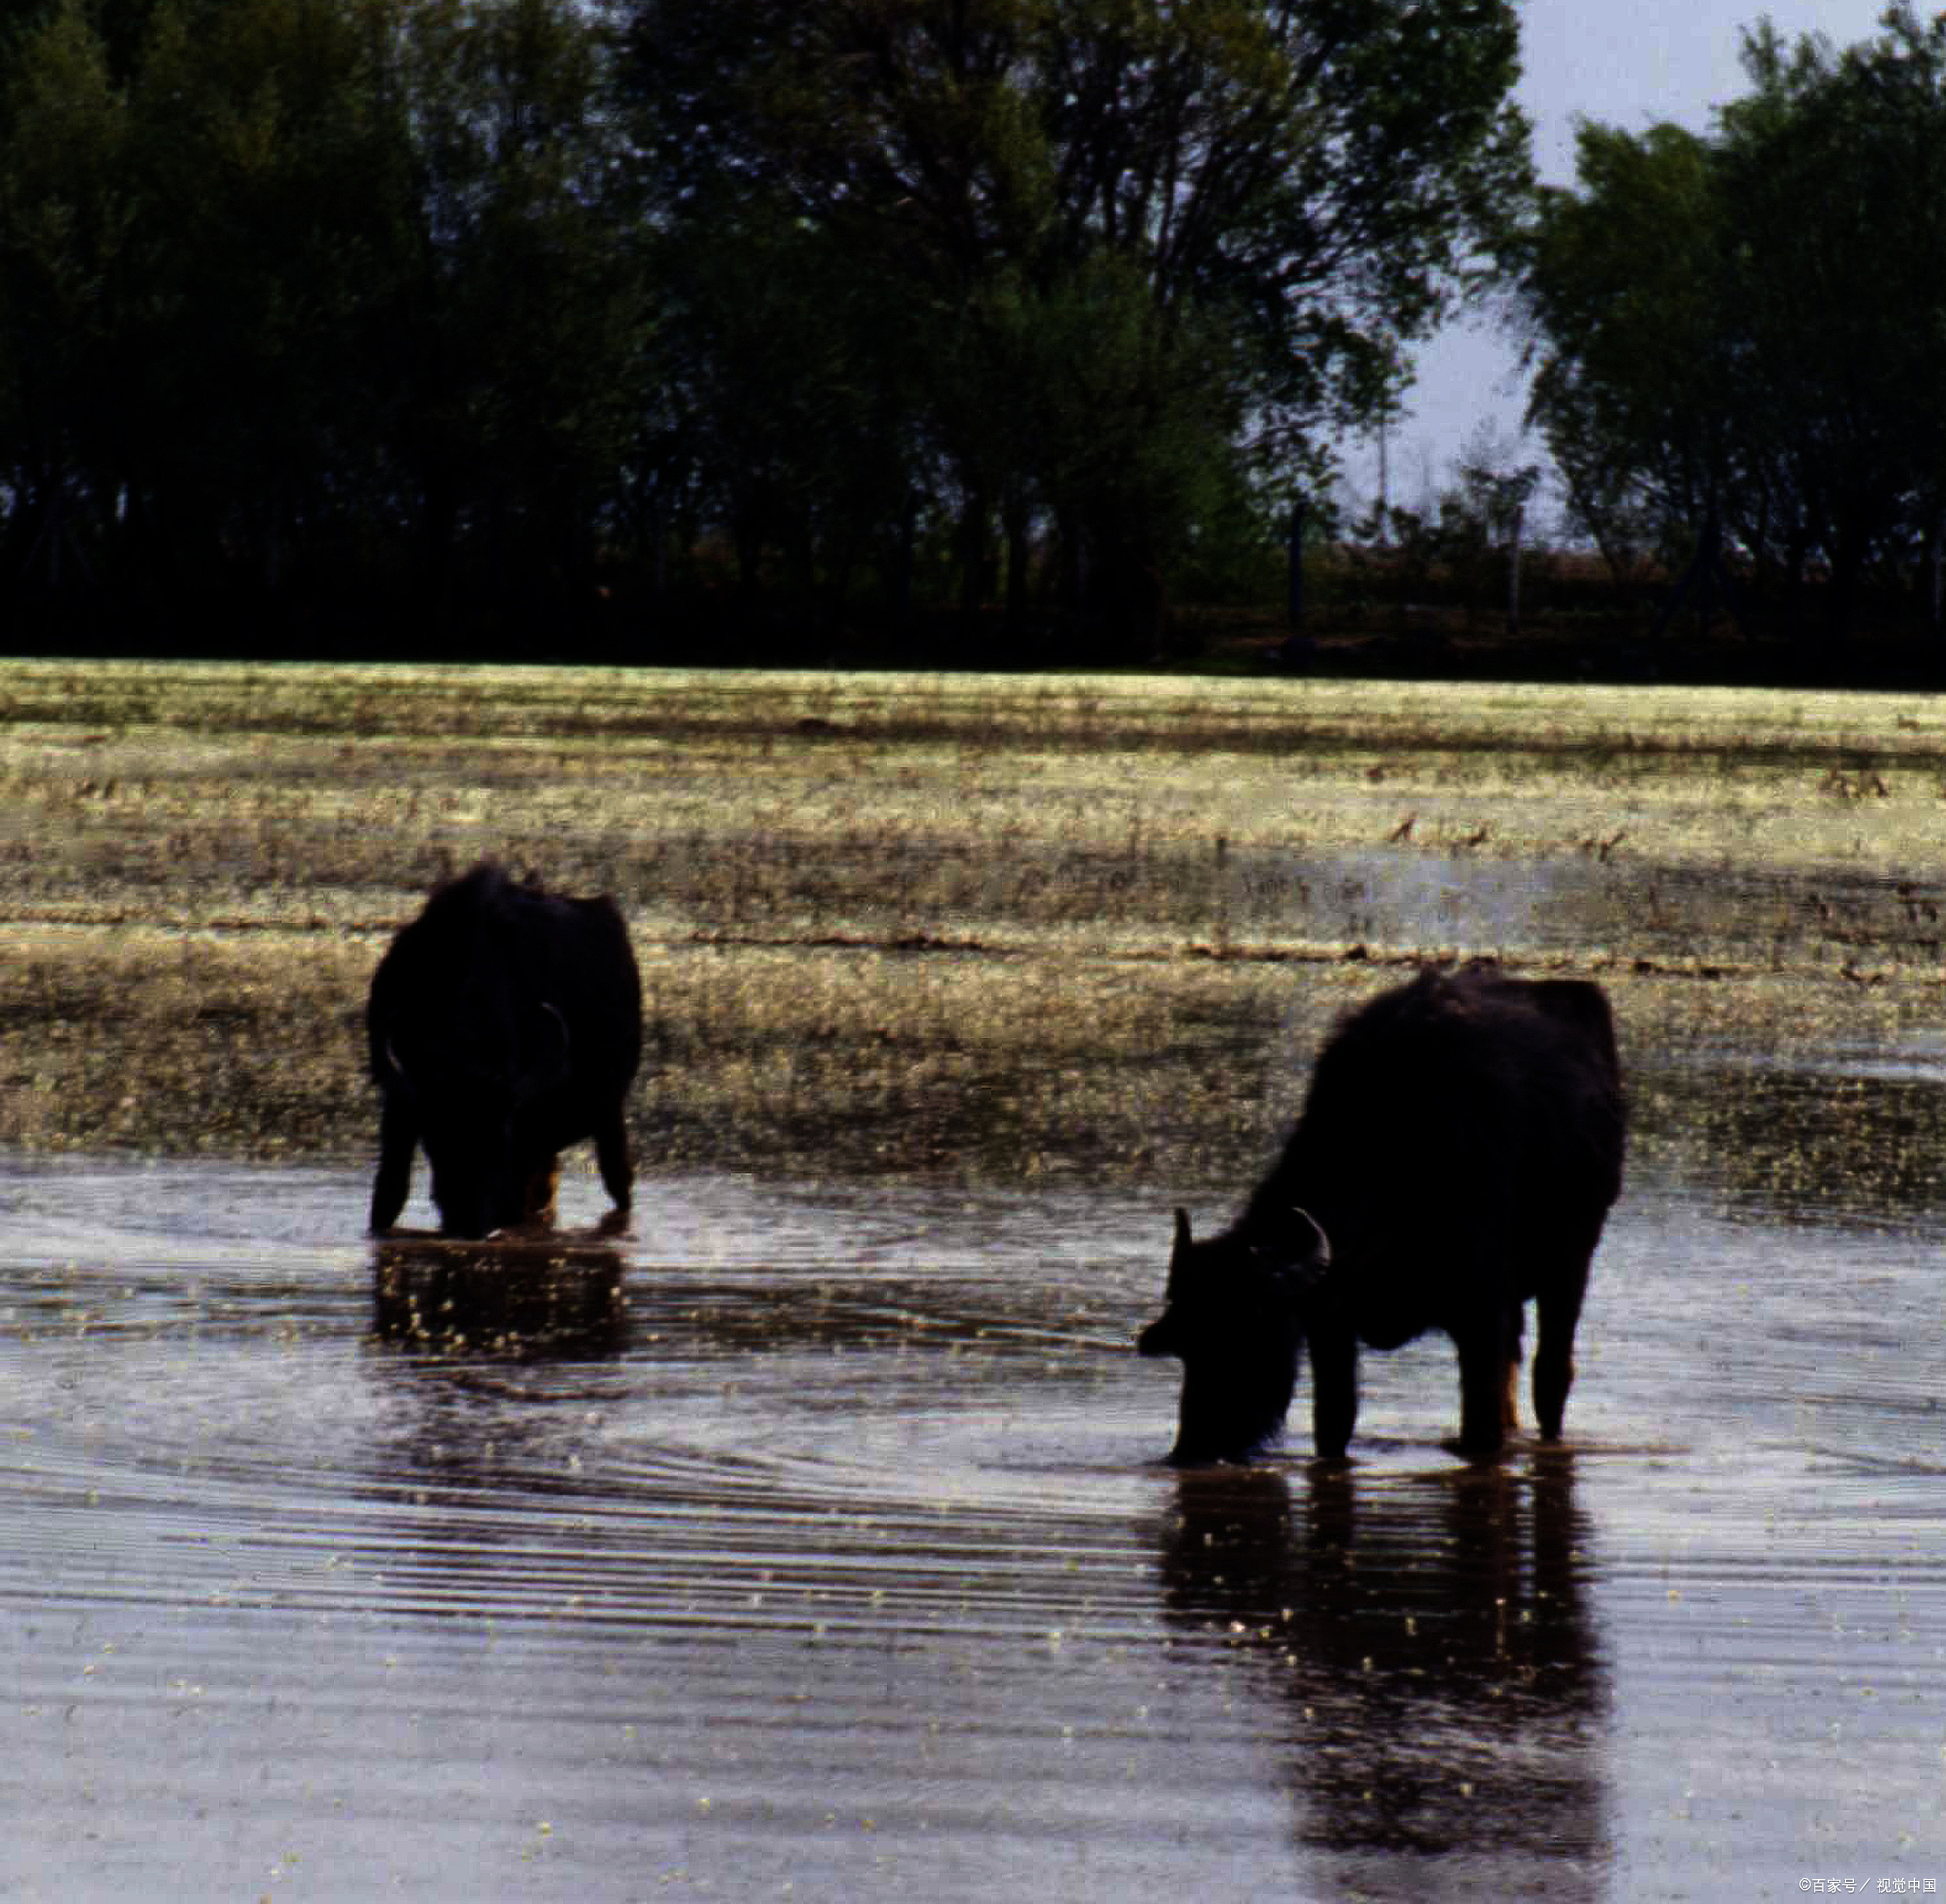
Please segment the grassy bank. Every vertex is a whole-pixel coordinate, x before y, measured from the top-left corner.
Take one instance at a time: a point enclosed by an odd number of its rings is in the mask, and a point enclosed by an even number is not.
[[[370,967],[433,880],[487,853],[570,888],[612,891],[628,916],[652,999],[648,1069],[632,1106],[644,1164],[853,1173],[931,1171],[994,1181],[1047,1172],[1125,1183],[1232,1185],[1274,1145],[1319,1033],[1336,1012],[1420,957],[1496,951],[1521,967],[1602,977],[1623,1014],[1646,1143],[1669,1149],[1733,1140],[1729,1108],[1687,1100],[1681,1052],[1731,1038],[1789,1057],[1898,1042],[1938,1019],[1946,862],[1946,708],[1920,696],[1376,683],[486,670],[0,665],[0,1144],[353,1159],[369,1152],[375,1119],[356,1034]],[[1799,1149],[1810,1168],[1843,1167],[1841,1120]]]

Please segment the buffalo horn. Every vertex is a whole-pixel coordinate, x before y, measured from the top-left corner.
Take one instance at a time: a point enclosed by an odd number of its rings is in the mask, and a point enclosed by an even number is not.
[[[1309,1230],[1312,1241],[1307,1253],[1310,1259],[1309,1266],[1315,1272],[1322,1272],[1330,1266],[1331,1249],[1329,1240],[1322,1227],[1310,1213],[1299,1206],[1293,1205],[1290,1213],[1300,1221],[1302,1227]]]

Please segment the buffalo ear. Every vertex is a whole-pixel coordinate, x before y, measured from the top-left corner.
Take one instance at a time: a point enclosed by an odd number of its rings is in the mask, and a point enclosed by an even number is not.
[[[1190,1219],[1187,1210],[1177,1206],[1174,1214],[1174,1229],[1173,1249],[1178,1254],[1188,1251],[1192,1242]]]

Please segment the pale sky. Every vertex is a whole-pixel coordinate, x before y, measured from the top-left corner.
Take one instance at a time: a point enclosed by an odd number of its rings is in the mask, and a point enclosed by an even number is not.
[[[1840,47],[1877,36],[1885,0],[1520,0],[1524,74],[1517,93],[1534,124],[1536,162],[1546,183],[1574,183],[1574,123],[1583,118],[1633,132],[1668,120],[1698,131],[1708,129],[1713,108],[1748,91],[1739,59],[1742,31],[1767,13],[1787,42],[1816,30]],[[1518,441],[1523,396],[1514,348],[1484,326],[1470,325],[1451,328],[1422,351],[1407,416],[1395,428],[1389,447],[1389,486],[1393,504],[1415,508],[1450,483],[1453,464],[1481,424],[1491,424],[1513,462],[1546,461],[1538,441]],[[1362,506],[1376,491],[1376,453],[1368,442],[1340,446],[1352,495]],[[1917,8],[1926,18],[1942,0]]]

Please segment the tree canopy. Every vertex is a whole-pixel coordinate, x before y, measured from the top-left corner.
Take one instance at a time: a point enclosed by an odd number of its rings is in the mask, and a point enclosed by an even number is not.
[[[1527,127],[1508,95],[1518,67],[1516,19],[1501,0],[1326,0],[1280,5],[1151,0],[728,0],[702,10],[679,0],[642,0],[630,20],[627,82],[650,138],[650,175],[669,248],[685,257],[773,245],[815,285],[835,278],[869,287],[849,309],[865,330],[830,341],[854,368],[871,356],[897,394],[898,439],[876,452],[910,493],[959,514],[963,580],[996,511],[1014,544],[1035,519],[1052,524],[1070,603],[1088,609],[1113,650],[1150,640],[1160,568],[1246,496],[1268,508],[1322,461],[1324,430],[1370,416],[1401,375],[1400,345],[1427,332],[1504,234],[1527,188]],[[699,378],[734,314],[704,308],[690,373]]]
[[[560,0],[158,0],[144,14],[58,1],[11,29],[0,90],[0,577],[16,617],[91,615],[129,647],[277,638],[247,632],[272,612],[357,619],[384,599],[404,626],[446,619],[455,577],[541,600],[586,570],[599,513],[637,426],[646,306],[624,144],[605,106],[599,38]]]
[[[9,0],[0,12],[0,607],[35,639],[82,617],[131,648],[383,628],[422,649],[494,638],[523,620],[599,619],[605,596],[628,597],[635,628],[676,570],[746,607],[782,581],[798,619],[868,596],[1005,602],[1022,639],[1031,609],[1101,655],[1146,653],[1171,567],[1259,526],[1328,459],[1328,440],[1397,390],[1402,345],[1427,333],[1503,243],[1529,182],[1511,0]]]
[[[1828,627],[1846,626],[1867,576],[1911,589],[1936,564],[1946,512],[1946,15],[1925,24],[1904,4],[1887,12],[1879,37],[1840,51],[1816,34],[1788,45],[1765,24],[1744,38],[1749,94],[1724,107],[1708,135],[1661,124],[1639,134],[1583,126],[1576,189],[1543,193],[1523,282],[1540,365],[1534,403],[1582,523],[1606,547],[1647,536],[1676,555],[1718,536],[1747,559],[1757,581],[1788,596],[1814,566],[1825,576]]]

